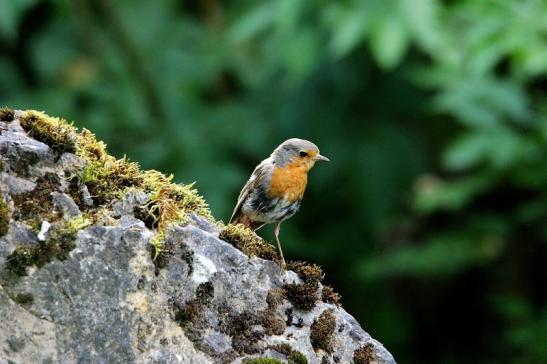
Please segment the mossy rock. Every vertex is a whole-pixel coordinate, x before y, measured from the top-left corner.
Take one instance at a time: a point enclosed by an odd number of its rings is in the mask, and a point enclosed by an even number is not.
[[[6,107],[2,107],[1,109],[0,107],[0,121],[10,122],[13,121],[15,115],[14,110],[11,109]]]
[[[8,335],[23,338],[39,357],[51,347],[51,361],[60,362],[94,353],[90,360],[108,362],[149,361],[151,352],[159,362],[170,362],[175,356],[204,363],[231,362],[244,358],[247,363],[275,363],[304,364],[326,360],[349,363],[369,353],[381,364],[395,364],[389,354],[379,345],[354,352],[367,334],[342,309],[321,303],[321,316],[313,309],[320,299],[336,304],[338,297],[330,287],[320,285],[324,274],[317,265],[290,261],[288,265],[298,276],[297,282],[283,285],[295,276],[291,271],[282,276],[274,264],[240,254],[278,261],[276,248],[249,230],[237,225],[220,226],[213,219],[205,202],[191,184],[181,185],[172,182],[172,178],[155,171],[142,171],[138,165],[125,158],[117,159],[106,153],[106,146],[86,130],[79,131],[61,119],[51,118],[41,112],[17,112],[13,114],[24,118],[28,133],[48,144],[49,148],[24,135],[16,123],[2,131],[1,147],[15,151],[2,156],[7,168],[4,173],[19,178],[6,184],[0,200],[0,222],[5,221],[2,240],[11,254],[2,258],[0,280],[4,289],[0,294],[2,316],[21,322],[31,322],[37,333],[24,327],[8,325]],[[34,157],[32,168],[14,168],[23,152]],[[5,352],[16,362],[35,362],[30,357],[19,361],[20,352]],[[62,131],[50,139],[42,135],[48,128],[57,128]],[[105,340],[120,345],[108,351],[103,348]],[[168,334],[182,331],[187,341]],[[30,313],[29,309],[44,315],[44,320]],[[91,346],[81,347],[82,339]],[[149,254],[155,259],[152,265]]]
[[[308,361],[305,355],[298,351],[293,349],[289,344],[280,344],[272,347],[274,350],[286,356],[288,364],[308,364]]]
[[[334,314],[332,309],[328,309],[323,311],[319,317],[314,321],[310,328],[310,340],[313,348],[317,350],[320,349],[330,352],[332,351],[332,344],[333,336],[336,326],[336,318]]]
[[[7,262],[6,266],[9,271],[17,276],[26,276],[28,267],[32,266],[41,267],[55,259],[61,260],[65,260],[69,257],[69,253],[75,248],[75,241],[77,232],[91,223],[88,219],[82,216],[78,216],[68,221],[64,220],[52,225],[47,233],[45,241],[32,245],[18,246],[7,258]]]
[[[5,202],[1,196],[0,197],[0,237],[5,235],[8,233],[9,227],[9,211],[7,203]]]
[[[130,161],[126,158],[117,159],[107,153],[105,144],[97,140],[91,132],[85,129],[80,132],[71,124],[63,119],[51,117],[41,112],[32,110],[23,112],[20,118],[20,123],[30,136],[46,144],[54,151],[58,153],[73,152],[85,161],[84,168],[72,177],[71,184],[86,186],[93,199],[96,207],[105,206],[122,197],[131,190],[142,191],[150,196],[149,201],[140,208],[140,217],[152,228],[156,230],[158,234],[150,241],[155,250],[154,256],[157,257],[162,248],[164,235],[168,226],[173,223],[184,223],[188,220],[187,215],[191,212],[204,217],[210,221],[214,221],[206,202],[197,192],[191,183],[187,185],[172,183],[173,176],[167,176],[155,170],[142,171],[137,163]],[[49,209],[47,205],[39,205]]]
[[[369,343],[364,345],[363,345],[356,350],[355,351],[353,356],[353,360],[355,364],[370,364],[374,362],[375,362],[374,349],[373,345]]]
[[[246,364],[284,364],[282,361],[274,358],[256,358],[252,359],[247,359],[243,360],[243,363]]]
[[[322,289],[321,298],[322,302],[333,304],[337,306],[341,306],[341,298],[342,298],[340,294],[336,293],[332,287],[327,285],[324,285]]]
[[[35,111],[27,111],[21,116],[20,121],[21,126],[24,128],[31,137],[46,144],[55,151],[60,153],[67,152],[75,153],[77,145],[76,147],[75,129],[72,125],[61,119],[50,117],[42,113]]]
[[[249,256],[256,256],[265,259],[278,261],[279,257],[274,247],[255,234],[251,229],[247,228],[240,224],[235,225],[229,224],[220,232],[219,238],[231,244]]]

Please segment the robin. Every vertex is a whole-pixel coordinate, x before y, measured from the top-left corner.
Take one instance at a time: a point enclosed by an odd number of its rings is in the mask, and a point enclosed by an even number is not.
[[[281,260],[282,271],[286,267],[279,239],[280,223],[293,216],[299,209],[306,188],[308,173],[317,161],[329,161],[329,159],[319,154],[319,148],[311,142],[302,139],[292,138],[279,145],[268,158],[262,161],[255,169],[240,193],[236,206],[230,219],[231,224],[239,223],[255,231],[266,224],[275,223],[274,233]]]

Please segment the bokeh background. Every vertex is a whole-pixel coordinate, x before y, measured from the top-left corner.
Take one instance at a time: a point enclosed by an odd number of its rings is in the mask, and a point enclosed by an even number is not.
[[[333,162],[319,165],[311,172],[309,187],[300,213],[284,224],[281,235],[287,257],[319,263],[326,271],[326,280],[343,295],[343,305],[403,363],[547,363],[547,2],[543,0],[269,0],[138,0],[0,0],[0,106],[40,109],[94,131],[117,157],[125,154],[143,166],[174,174],[177,182],[195,182],[217,218],[227,221],[240,189],[257,163],[288,137],[312,139]],[[272,240],[272,228],[261,231],[261,235]]]

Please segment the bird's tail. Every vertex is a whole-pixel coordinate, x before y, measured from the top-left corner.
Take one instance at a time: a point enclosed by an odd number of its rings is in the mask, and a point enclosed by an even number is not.
[[[246,227],[254,231],[258,230],[258,229],[264,225],[264,222],[254,221],[248,216],[240,213],[233,216],[230,221],[230,224],[241,224]]]

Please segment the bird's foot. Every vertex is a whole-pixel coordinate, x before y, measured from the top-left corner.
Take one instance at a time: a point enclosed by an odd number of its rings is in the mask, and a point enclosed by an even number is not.
[[[283,274],[285,273],[286,269],[286,265],[285,261],[283,257],[282,256],[279,262],[280,268],[280,273]]]

